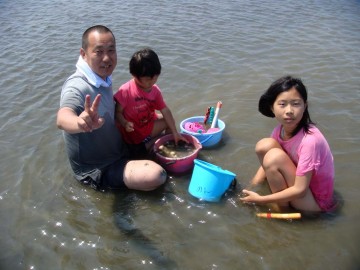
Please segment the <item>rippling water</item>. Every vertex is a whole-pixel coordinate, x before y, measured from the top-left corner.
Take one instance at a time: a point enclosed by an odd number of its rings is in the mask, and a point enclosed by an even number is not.
[[[1,99],[0,132],[1,155],[0,160],[0,269],[358,269],[360,244],[359,178],[360,86],[360,1],[244,1],[145,1],[33,1],[15,1],[1,0],[0,5],[0,64]],[[236,173],[239,185],[235,191],[228,192],[220,203],[199,202],[187,192],[191,175],[172,176],[164,187],[152,193],[130,192],[97,192],[79,185],[72,177],[65,153],[61,132],[54,126],[62,82],[75,70],[83,31],[93,24],[106,24],[116,35],[119,61],[114,74],[114,90],[130,78],[127,67],[130,54],[144,46],[152,46],[158,53],[163,66],[163,72],[158,83],[178,122],[185,118],[204,114],[206,106],[214,106],[219,99],[224,103],[220,117],[227,124],[220,147],[200,151],[200,158]],[[274,120],[262,117],[257,111],[257,99],[273,80],[286,73],[301,77],[309,90],[310,113],[329,141],[335,158],[336,178],[335,188],[344,205],[336,214],[291,221],[260,220],[253,215],[260,208],[241,205],[237,200],[242,185],[246,185],[258,166],[253,149],[257,140],[269,134],[275,124]]]

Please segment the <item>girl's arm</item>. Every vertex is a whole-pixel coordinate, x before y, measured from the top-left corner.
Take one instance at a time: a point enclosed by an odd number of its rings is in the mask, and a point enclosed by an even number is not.
[[[249,202],[263,204],[270,203],[283,202],[287,202],[304,197],[309,188],[310,180],[311,182],[312,172],[308,172],[303,176],[296,176],[294,185],[283,190],[278,192],[267,195],[262,196],[254,192],[245,189],[242,191],[245,196],[240,199],[244,202]]]
[[[123,114],[123,110],[122,106],[118,103],[116,101],[115,108],[115,121],[120,125],[125,128],[125,129],[127,132],[131,132],[135,130],[134,129],[133,123],[126,120]]]
[[[166,123],[168,127],[174,135],[177,133],[177,127],[176,129],[175,121],[171,112],[169,108],[167,107],[166,107],[159,112],[161,112]]]
[[[174,137],[174,138],[176,145],[178,141],[181,140],[182,140],[188,143],[187,139],[183,137],[180,133],[178,133],[173,116],[169,108],[167,107],[166,107],[160,111],[162,114],[165,121],[167,125]]]

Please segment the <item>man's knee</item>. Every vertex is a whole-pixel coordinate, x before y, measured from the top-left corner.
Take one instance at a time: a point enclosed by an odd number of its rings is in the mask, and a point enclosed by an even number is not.
[[[128,188],[133,189],[147,191],[153,190],[165,183],[167,176],[166,171],[158,164],[152,161],[148,160],[133,160],[135,161],[130,161],[127,165],[125,169],[124,182]]]

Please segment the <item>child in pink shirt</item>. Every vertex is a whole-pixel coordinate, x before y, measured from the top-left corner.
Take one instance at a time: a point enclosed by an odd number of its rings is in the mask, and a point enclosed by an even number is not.
[[[166,133],[172,133],[176,144],[180,140],[188,141],[177,131],[174,119],[170,110],[164,101],[159,87],[155,84],[161,72],[161,65],[157,55],[151,48],[146,48],[134,53],[129,63],[129,68],[132,75],[133,79],[122,85],[114,96],[116,104],[115,115],[117,126],[121,133],[124,139],[129,145],[131,154],[133,158],[142,157],[146,154],[146,148],[149,148],[156,138],[160,135]]]
[[[259,141],[256,146],[256,152],[261,165],[251,182],[252,186],[267,180],[271,190],[272,194],[262,196],[244,188],[242,201],[248,203],[277,203],[281,208],[290,206],[301,211],[317,212],[333,210],[335,205],[333,196],[334,184],[334,168],[333,157],[329,145],[320,131],[311,120],[308,110],[307,91],[301,80],[287,75],[275,81],[261,97],[259,101],[259,112],[268,117],[275,117],[280,124],[272,131],[271,138],[265,138]]]

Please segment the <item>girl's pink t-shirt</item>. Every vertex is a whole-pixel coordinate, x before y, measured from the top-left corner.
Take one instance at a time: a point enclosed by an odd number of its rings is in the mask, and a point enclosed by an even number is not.
[[[133,79],[122,85],[114,96],[114,100],[122,106],[123,110],[123,114],[126,120],[134,123],[134,132],[127,132],[122,126],[118,125],[119,128],[125,141],[130,144],[138,144],[142,142],[151,134],[154,124],[154,122],[157,118],[156,110],[163,110],[166,106],[160,90],[158,86],[154,85],[148,93],[138,87]]]
[[[323,211],[331,211],[334,207],[333,191],[334,189],[334,177],[335,175],[333,157],[329,146],[324,136],[316,126],[311,125],[309,130],[311,134],[305,133],[302,128],[295,136],[288,140],[284,141],[280,135],[282,127],[283,126],[279,125],[273,130],[271,137],[278,141],[283,149],[289,156],[296,166],[296,176],[303,176],[308,172],[312,171],[312,178],[309,186],[317,203]]]

